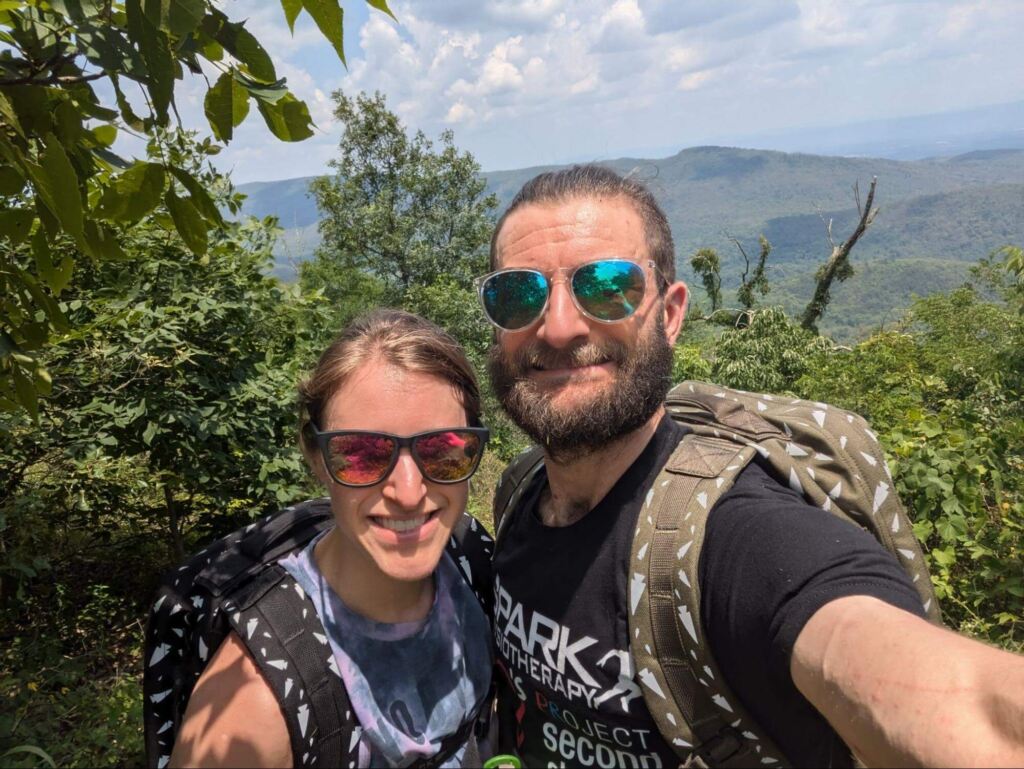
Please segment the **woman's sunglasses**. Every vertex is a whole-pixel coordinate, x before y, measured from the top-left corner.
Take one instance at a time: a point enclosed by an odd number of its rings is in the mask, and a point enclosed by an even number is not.
[[[467,480],[476,470],[489,437],[489,430],[481,427],[464,427],[435,430],[404,436],[381,432],[355,430],[319,431],[314,425],[308,424],[321,451],[328,473],[335,482],[346,486],[361,487],[374,485],[384,480],[395,467],[401,449],[407,448],[424,478],[435,483],[452,484]]]
[[[646,274],[642,266],[627,259],[600,259],[571,269],[563,268],[557,272],[567,272],[571,295],[575,304],[584,315],[594,320],[607,323],[621,321],[631,316],[641,304],[645,294]],[[477,279],[477,287],[481,303],[489,321],[502,330],[511,331],[524,329],[538,320],[546,309],[550,294],[551,281],[544,273],[531,269],[511,268],[490,273]],[[646,263],[653,272],[656,268],[652,260]]]

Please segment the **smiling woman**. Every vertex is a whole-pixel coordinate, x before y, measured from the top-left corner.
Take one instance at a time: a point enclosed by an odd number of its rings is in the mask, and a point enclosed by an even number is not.
[[[477,596],[487,577],[476,564],[472,575],[446,551],[465,515],[469,477],[476,471],[489,433],[480,424],[478,389],[469,363],[458,344],[430,322],[400,311],[377,311],[354,321],[325,351],[311,376],[300,385],[301,447],[310,467],[329,493],[332,525],[277,562],[291,581],[279,583],[309,598],[321,626],[314,635],[332,652],[323,667],[341,679],[348,702],[326,703],[350,711],[360,728],[352,730],[348,757],[357,766],[461,766],[473,726],[489,697],[492,657],[486,616]],[[304,751],[309,703],[317,704],[314,691],[308,701],[288,700],[292,679],[285,680],[283,699],[274,669],[288,671],[284,661],[266,662],[265,640],[252,645],[254,624],[228,634],[195,686],[170,760],[173,766],[306,765],[310,754]],[[286,618],[266,616],[275,631]],[[462,546],[474,546],[462,531]]]

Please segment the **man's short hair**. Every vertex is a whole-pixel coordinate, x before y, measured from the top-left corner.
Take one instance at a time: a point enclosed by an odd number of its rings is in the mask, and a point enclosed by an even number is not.
[[[497,239],[507,218],[520,207],[531,204],[558,203],[577,198],[624,198],[633,204],[643,223],[647,250],[659,273],[658,289],[662,293],[675,279],[675,250],[671,232],[666,216],[648,189],[638,181],[624,177],[612,169],[594,164],[585,164],[540,174],[531,179],[520,189],[496,224],[490,247],[490,269],[497,269]]]

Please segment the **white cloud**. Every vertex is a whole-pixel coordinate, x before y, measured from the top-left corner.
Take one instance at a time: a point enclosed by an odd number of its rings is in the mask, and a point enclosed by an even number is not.
[[[475,117],[475,112],[472,108],[465,105],[462,101],[458,101],[451,106],[444,119],[446,123],[454,124],[466,122]]]
[[[306,152],[310,161],[333,149],[338,134],[329,93],[338,88],[349,94],[380,90],[410,129],[421,129],[431,136],[454,125],[457,144],[473,151],[488,168],[564,161],[565,157],[608,156],[646,146],[664,146],[807,123],[867,119],[898,108],[900,115],[972,103],[1008,101],[1024,95],[1024,67],[1019,44],[1024,28],[1019,0],[722,0],[701,3],[689,0],[392,0],[398,23],[375,11],[354,24],[355,13],[346,13],[347,72],[334,64],[336,57],[309,20],[300,21],[292,39],[278,5],[254,0],[237,0],[232,5],[266,47],[295,92],[307,102],[321,133]],[[257,117],[249,119],[223,157],[234,163],[250,162],[261,145],[278,154]],[[201,91],[187,94],[188,110],[202,119]]]

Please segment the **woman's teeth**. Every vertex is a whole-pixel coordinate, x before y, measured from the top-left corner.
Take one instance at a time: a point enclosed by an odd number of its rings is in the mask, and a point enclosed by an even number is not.
[[[401,519],[374,517],[376,523],[383,527],[396,532],[405,532],[413,530],[425,524],[431,516],[427,515],[413,518]]]

